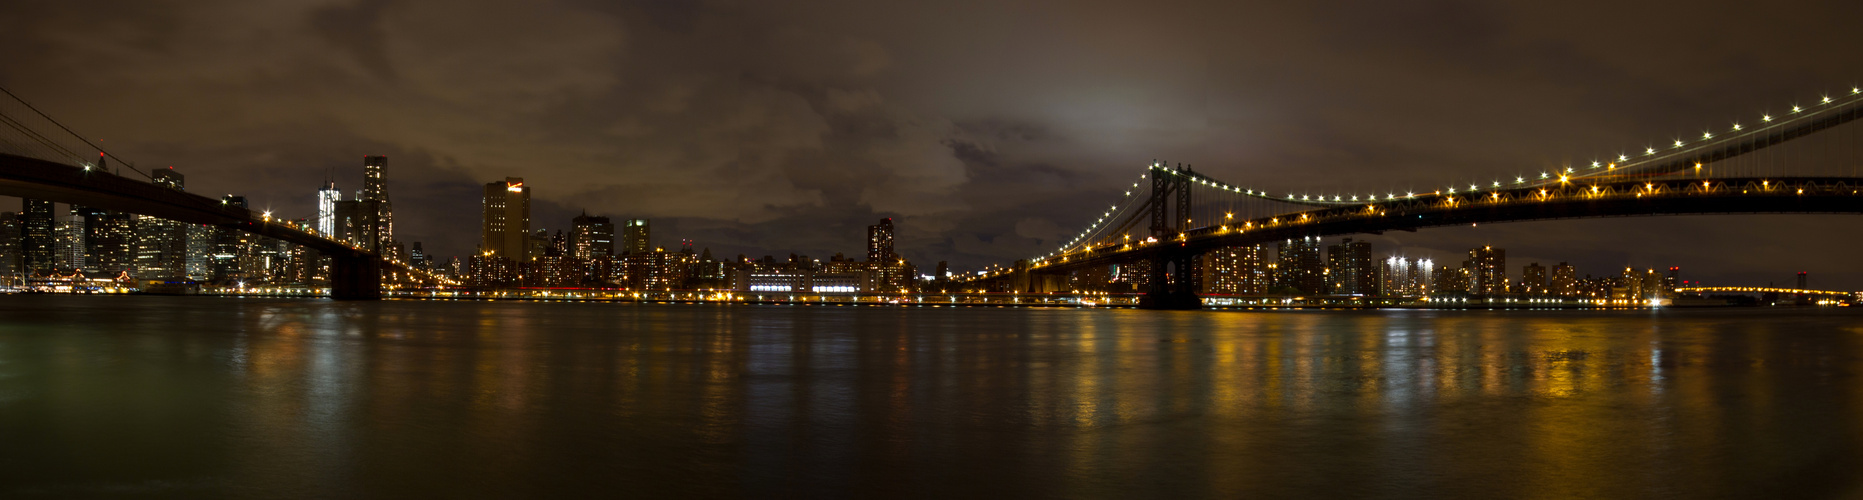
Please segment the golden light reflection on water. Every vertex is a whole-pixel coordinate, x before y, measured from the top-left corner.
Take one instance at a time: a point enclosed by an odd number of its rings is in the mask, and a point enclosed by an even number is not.
[[[1786,315],[1764,311],[1240,313],[991,309],[623,306],[582,304],[234,301],[127,297],[133,317],[86,314],[87,302],[42,304],[0,323],[0,433],[15,450],[48,458],[0,469],[0,484],[78,493],[95,484],[205,484],[208,490],[344,496],[373,492],[451,496],[574,496],[623,490],[643,495],[808,496],[848,493],[870,496],[1439,496],[1530,497],[1709,496],[1767,491],[1829,497],[1858,491],[1844,472],[1863,467],[1863,341],[1849,312]],[[124,458],[80,468],[66,449]],[[194,450],[168,468],[137,467],[176,450]],[[31,314],[48,315],[58,328],[33,327]]]

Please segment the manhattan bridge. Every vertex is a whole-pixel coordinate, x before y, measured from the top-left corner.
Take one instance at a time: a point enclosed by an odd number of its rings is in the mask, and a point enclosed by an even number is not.
[[[1495,222],[1664,215],[1760,213],[1863,213],[1863,151],[1857,147],[1860,125],[1853,125],[1863,107],[1863,88],[1850,88],[1774,114],[1753,115],[1749,120],[1590,161],[1485,180],[1433,183],[1428,190],[1345,193],[1291,189],[1219,180],[1186,166],[1154,161],[1144,167],[1120,198],[1098,213],[1084,217],[1084,227],[1050,252],[965,277],[966,288],[1022,293],[1066,291],[1085,276],[1101,276],[1110,265],[1134,266],[1144,270],[1141,307],[1167,309],[1201,308],[1194,262],[1200,255],[1219,249],[1295,239]]]

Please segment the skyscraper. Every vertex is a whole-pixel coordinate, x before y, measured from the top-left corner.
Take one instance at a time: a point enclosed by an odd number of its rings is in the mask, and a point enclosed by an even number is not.
[[[574,259],[587,260],[597,256],[614,255],[614,226],[608,217],[590,216],[585,212],[574,219],[569,246]]]
[[[37,271],[50,269],[55,266],[54,251],[55,226],[53,201],[23,199],[23,208],[19,215],[21,232],[20,236],[21,270],[22,274],[30,274]]]
[[[1470,259],[1468,267],[1470,275],[1470,293],[1481,295],[1487,295],[1498,294],[1507,292],[1507,276],[1505,270],[1505,250],[1486,246],[1469,250]]]
[[[145,215],[136,215],[134,224],[135,234],[135,277],[145,280],[185,279],[187,272],[188,224],[182,223]],[[177,190],[185,190],[184,176],[170,168],[154,170],[151,175],[153,184]]]
[[[79,206],[71,206],[67,215],[58,218],[55,224],[54,237],[54,268],[61,270],[81,270],[85,269],[85,235],[84,224],[81,212],[87,210]]]
[[[358,199],[367,202],[374,202],[368,208],[374,216],[371,232],[374,239],[368,248],[385,254],[392,247],[394,242],[392,206],[386,187],[385,172],[387,160],[386,156],[364,156],[364,185]]]
[[[132,267],[134,235],[133,228],[133,215],[128,213],[73,206],[74,213],[80,213],[84,223],[85,272],[94,277],[115,277]]]
[[[1328,247],[1328,275],[1331,287],[1330,293],[1342,295],[1372,295],[1378,292],[1378,269],[1372,261],[1370,243],[1363,241],[1354,242],[1351,238],[1347,238],[1339,244]]]
[[[894,250],[894,228],[890,218],[884,218],[875,225],[868,226],[868,242],[867,246],[868,256],[868,262],[891,263],[899,259]]]
[[[1278,244],[1275,282],[1274,289],[1294,289],[1300,293],[1311,294],[1325,293],[1326,287],[1324,261],[1321,256],[1320,241],[1318,237],[1303,237],[1285,240]]]
[[[11,279],[19,273],[20,265],[19,242],[19,213],[0,213],[0,284],[11,284]]]
[[[210,225],[183,223],[178,223],[185,227],[186,240],[185,251],[185,275],[189,281],[210,281],[213,277],[213,254],[216,246],[216,242],[220,229]]]
[[[525,262],[531,259],[528,253],[530,234],[529,204],[531,191],[521,178],[509,177],[503,181],[487,183],[484,187],[482,238],[481,251],[488,257],[500,258],[515,262]]]
[[[17,276],[22,267],[20,247],[20,226],[17,212],[0,212],[0,284],[10,284],[13,277]]]
[[[336,187],[334,181],[327,181],[317,194],[318,214],[316,224],[316,230],[322,235],[329,237],[335,234],[335,217],[336,203],[340,201],[342,197],[341,193]]]
[[[221,283],[231,283],[264,278],[263,268],[259,263],[260,259],[255,254],[257,249],[254,243],[258,237],[247,232],[230,229],[210,228],[214,234],[210,256],[211,280]],[[227,195],[222,198],[222,204],[244,208],[248,206],[244,196]]]
[[[652,252],[650,221],[646,219],[632,219],[624,222],[622,239],[624,253],[631,254]]]

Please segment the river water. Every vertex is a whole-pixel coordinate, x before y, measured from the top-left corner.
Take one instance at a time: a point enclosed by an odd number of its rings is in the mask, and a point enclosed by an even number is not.
[[[1840,309],[1740,309],[1595,312],[1533,311],[1187,312],[990,308],[645,305],[574,303],[273,300],[195,297],[95,296],[0,296],[0,497],[140,496],[185,498],[752,497],[1497,497],[1844,498],[1863,494],[1863,313]]]

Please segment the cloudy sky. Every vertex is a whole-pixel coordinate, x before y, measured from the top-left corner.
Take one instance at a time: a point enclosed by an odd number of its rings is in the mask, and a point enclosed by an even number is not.
[[[1190,163],[1218,179],[1279,190],[1383,190],[1513,174],[1721,124],[1858,83],[1863,61],[1853,26],[1863,7],[1857,2],[1392,2],[652,1],[77,1],[0,3],[0,83],[127,159],[185,172],[192,192],[245,194],[256,204],[296,218],[314,213],[313,192],[330,172],[345,191],[360,187],[361,155],[388,154],[398,236],[441,256],[468,254],[477,242],[480,184],[514,175],[534,188],[533,227],[560,228],[577,212],[654,219],[656,244],[673,247],[686,238],[721,255],[863,254],[864,226],[886,216],[897,220],[901,253],[926,268],[944,259],[963,270],[1040,253],[1083,226],[1153,159]],[[1786,283],[1802,269],[1821,287],[1863,289],[1858,217],[1759,215],[1518,223],[1372,236],[1378,252],[1453,259],[1474,244],[1509,248],[1511,274],[1527,262],[1571,261],[1584,273],[1609,274],[1621,268],[1683,266],[1688,277],[1726,284]]]

